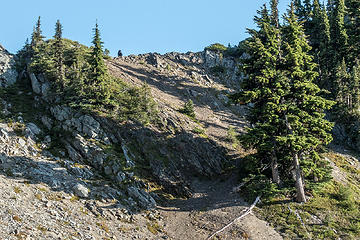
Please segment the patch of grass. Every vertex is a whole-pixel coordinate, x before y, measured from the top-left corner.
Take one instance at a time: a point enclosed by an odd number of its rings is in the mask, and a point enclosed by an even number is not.
[[[47,228],[41,225],[39,225],[38,224],[37,229],[40,231],[44,234],[46,231],[47,233]]]
[[[159,224],[155,222],[156,223],[147,223],[147,228],[152,234],[157,235],[159,231],[160,233],[162,230]]]
[[[235,149],[239,147],[240,143],[240,142],[237,136],[238,136],[238,134],[235,129],[234,127],[230,126],[227,132],[227,136],[226,139],[230,144],[231,142],[231,146]]]
[[[79,201],[79,197],[75,195],[73,195],[70,199],[71,202],[74,202]]]
[[[17,194],[21,193],[23,191],[19,188],[21,187],[15,186],[14,188],[14,192]]]
[[[286,203],[289,199],[274,199],[263,205],[260,212],[264,218],[275,226],[276,230],[280,232],[285,239],[357,239],[360,233],[360,206],[359,201],[356,201],[354,194],[350,189],[345,187],[340,183],[332,181],[324,186],[320,191],[314,192],[314,196],[306,204]],[[293,211],[297,211],[301,218],[301,220],[293,213],[289,210],[289,206]],[[303,227],[301,221],[305,222]]]
[[[202,128],[196,127],[191,131],[197,134],[205,134],[205,130]]]
[[[104,221],[100,221],[102,222],[97,222],[96,225],[102,229],[104,231],[108,233],[110,232],[109,228]]]
[[[34,195],[36,199],[41,200],[42,200],[42,195],[39,193],[37,193]]]

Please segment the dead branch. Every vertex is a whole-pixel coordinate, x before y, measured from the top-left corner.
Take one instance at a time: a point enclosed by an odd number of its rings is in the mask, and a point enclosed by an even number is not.
[[[258,196],[255,200],[253,204],[246,210],[246,212],[232,221],[224,227],[214,233],[207,238],[207,240],[209,240],[211,239],[216,235],[220,233],[233,224],[238,220],[242,219],[243,218],[249,214],[250,214],[252,210],[260,200],[260,196]]]

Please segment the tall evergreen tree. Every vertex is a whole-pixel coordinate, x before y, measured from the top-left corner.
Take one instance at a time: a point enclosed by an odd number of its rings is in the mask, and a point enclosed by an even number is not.
[[[106,98],[106,88],[105,83],[106,85],[107,70],[103,57],[103,43],[101,40],[100,33],[99,29],[98,24],[97,22],[93,31],[94,31],[93,42],[92,40],[93,45],[90,63],[91,69],[91,76],[92,74],[90,85],[91,85],[97,90],[95,93],[98,100],[101,99]]]
[[[257,149],[259,158],[264,159],[264,164],[271,164],[272,168],[272,178],[274,183],[280,184],[280,179],[277,144],[275,136],[279,135],[284,128],[279,120],[279,116],[273,113],[278,110],[277,107],[283,93],[281,88],[284,83],[281,73],[278,69],[279,57],[281,55],[279,45],[279,29],[273,25],[274,21],[269,14],[265,4],[259,13],[259,17],[255,17],[254,21],[258,27],[258,30],[248,30],[251,36],[245,43],[246,52],[252,56],[248,59],[244,60],[244,71],[249,76],[248,80],[243,82],[243,87],[244,91],[242,96],[244,101],[254,103],[248,116],[248,120],[254,125],[242,138],[242,141],[246,147],[253,147]],[[272,11],[272,18],[276,14]]]
[[[303,27],[295,14],[294,6],[292,3],[285,20],[285,26],[283,27],[284,71],[287,78],[288,88],[287,94],[283,100],[281,115],[286,126],[286,134],[277,137],[278,144],[288,152],[288,156],[290,156],[295,174],[296,181],[295,185],[297,192],[296,198],[298,202],[306,202],[304,187],[304,183],[303,174],[301,169],[303,164],[307,162],[315,162],[320,159],[316,151],[319,145],[329,143],[332,139],[331,134],[327,133],[332,129],[332,124],[324,119],[325,115],[324,110],[329,109],[334,103],[319,96],[320,89],[314,82],[318,74],[315,70],[316,66],[309,52],[311,48],[308,44],[305,36]]]
[[[45,37],[42,35],[41,24],[41,17],[39,16],[36,24],[33,30],[31,41],[31,46],[35,47],[36,46],[40,43],[42,42]]]
[[[311,32],[309,36],[310,40],[310,44],[312,47],[311,53],[313,54],[315,62],[318,64],[318,70],[320,77],[319,82],[320,86],[325,87],[330,87],[326,85],[326,80],[329,75],[329,70],[330,66],[328,62],[330,57],[329,50],[330,52],[330,26],[328,16],[325,8],[320,5],[318,0],[314,0],[313,7],[312,23],[312,27]]]
[[[331,40],[333,55],[333,63],[335,66],[339,62],[344,58],[346,59],[347,55],[348,39],[348,37],[344,22],[345,14],[345,4],[344,0],[334,0],[334,7],[332,15],[331,13],[332,18],[330,19],[331,29]]]
[[[65,82],[64,63],[64,45],[62,37],[62,26],[59,20],[58,19],[55,26],[54,45],[54,57],[56,72],[56,79],[59,85],[63,88],[65,87]]]
[[[348,53],[349,57],[350,65],[354,66],[355,63],[356,65],[356,60],[360,58],[360,0],[347,0],[346,3],[347,8],[348,26],[349,44]]]

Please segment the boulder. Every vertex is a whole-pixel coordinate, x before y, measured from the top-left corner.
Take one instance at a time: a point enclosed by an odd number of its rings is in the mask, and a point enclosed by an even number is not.
[[[56,120],[60,121],[69,120],[71,115],[71,110],[67,107],[57,105],[59,106],[52,107],[50,110],[52,114],[56,119]]]
[[[89,189],[82,184],[79,183],[77,184],[73,187],[73,190],[74,194],[78,196],[79,197],[83,198],[87,198],[89,195],[89,191],[90,193]]]
[[[142,190],[140,190],[134,187],[130,187],[129,186],[128,191],[129,196],[137,200],[140,206],[141,207],[145,209],[151,209],[155,207],[156,205],[156,201],[146,192]]]
[[[34,73],[30,73],[30,75],[31,85],[33,90],[36,94],[40,94],[42,93],[41,88],[41,84],[36,77]]]

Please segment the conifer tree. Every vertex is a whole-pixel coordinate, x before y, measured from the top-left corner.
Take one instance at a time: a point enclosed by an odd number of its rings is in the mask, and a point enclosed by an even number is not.
[[[348,52],[350,63],[353,67],[356,63],[356,59],[360,59],[360,0],[347,0],[346,4],[347,8],[348,24],[348,28],[349,40],[348,38],[349,44],[349,48]]]
[[[331,26],[331,40],[333,55],[333,64],[336,66],[338,62],[339,62],[344,58],[346,59],[347,52],[346,50],[348,46],[348,37],[344,22],[345,14],[345,4],[344,0],[334,0],[334,5],[333,12],[331,15],[332,17],[330,22]]]
[[[60,85],[63,89],[65,85],[64,66],[64,46],[62,36],[62,26],[59,20],[58,19],[55,26],[54,45],[54,57],[56,72],[56,79],[59,85]]]
[[[331,57],[329,53],[330,49],[330,26],[328,16],[325,8],[320,5],[318,0],[314,0],[313,6],[312,24],[313,28],[311,30],[310,37],[309,35],[310,40],[310,44],[312,47],[311,53],[313,54],[315,62],[318,64],[318,71],[320,76],[319,83],[321,87],[330,87],[326,85],[326,80],[329,75],[329,70],[330,66],[328,62],[330,57]]]
[[[40,43],[43,41],[44,37],[42,34],[41,25],[41,17],[39,16],[36,24],[33,30],[31,41],[31,46],[35,47]]]
[[[92,30],[94,31],[93,42],[92,40],[93,45],[90,63],[91,69],[91,79],[89,83],[92,87],[94,87],[96,91],[95,93],[98,100],[102,99],[107,98],[106,93],[106,86],[107,69],[104,61],[103,54],[103,43],[101,40],[100,33],[98,25],[98,23],[96,23],[95,28]]]
[[[312,161],[316,162],[319,158],[317,151],[318,146],[322,144],[328,144],[332,139],[331,134],[327,133],[332,129],[332,124],[324,119],[325,115],[324,110],[328,109],[332,106],[333,102],[325,99],[318,95],[321,90],[314,82],[318,74],[315,70],[316,66],[309,52],[311,48],[308,44],[304,32],[304,27],[300,24],[294,11],[294,6],[292,3],[285,20],[285,25],[283,28],[284,70],[287,80],[288,86],[288,90],[281,107],[284,121],[286,126],[286,134],[276,138],[281,148],[286,150],[291,159],[295,175],[296,181],[295,185],[297,193],[296,200],[300,202],[306,202],[303,174],[301,168],[302,163]]]
[[[245,147],[252,147],[257,149],[259,158],[264,159],[264,164],[271,164],[272,168],[272,178],[274,183],[280,184],[280,180],[278,156],[278,149],[275,136],[279,135],[284,128],[279,120],[278,109],[278,105],[284,93],[282,89],[284,82],[281,73],[278,69],[279,56],[281,56],[279,45],[279,29],[270,23],[274,21],[274,11],[272,11],[273,20],[269,14],[265,4],[254,20],[260,30],[248,30],[251,36],[245,43],[246,52],[252,57],[244,60],[244,71],[249,77],[243,84],[243,101],[253,103],[247,118],[254,126],[248,130],[247,134],[242,136],[242,141]],[[274,1],[271,7],[275,7]]]

